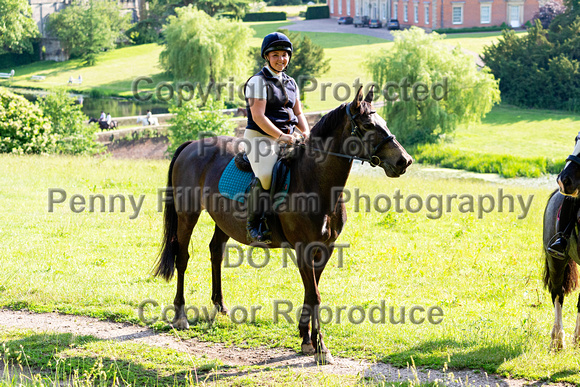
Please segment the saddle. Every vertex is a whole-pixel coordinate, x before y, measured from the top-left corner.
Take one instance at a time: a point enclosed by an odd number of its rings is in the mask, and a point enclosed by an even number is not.
[[[290,180],[290,168],[291,162],[295,157],[295,153],[283,153],[282,151],[280,156],[273,167],[272,178],[272,182],[270,190],[270,196],[272,200],[273,206],[275,208],[281,204],[288,192]],[[234,157],[234,162],[239,171],[252,173],[252,168],[246,153],[244,152],[240,152]],[[276,195],[279,193],[283,195]]]

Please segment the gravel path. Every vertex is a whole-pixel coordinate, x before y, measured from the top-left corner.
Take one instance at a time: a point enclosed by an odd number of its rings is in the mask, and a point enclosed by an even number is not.
[[[412,380],[421,382],[436,381],[449,386],[498,386],[514,387],[527,386],[566,386],[562,384],[552,384],[519,380],[512,380],[471,370],[450,371],[444,372],[437,370],[416,370],[412,368],[398,368],[382,363],[373,363],[363,360],[356,360],[335,357],[332,365],[318,366],[313,360],[313,356],[303,356],[289,349],[254,348],[248,349],[201,341],[194,339],[182,340],[171,335],[158,333],[149,328],[129,324],[109,322],[86,317],[57,314],[53,313],[41,314],[0,309],[0,325],[5,328],[28,329],[43,332],[72,333],[76,335],[90,335],[105,340],[130,341],[144,343],[148,345],[168,348],[181,352],[185,352],[197,357],[204,356],[219,360],[233,368],[226,371],[218,371],[217,376],[221,378],[229,376],[244,375],[237,368],[243,366],[267,366],[273,369],[290,370],[301,373],[322,373],[340,375],[362,375],[389,382]]]

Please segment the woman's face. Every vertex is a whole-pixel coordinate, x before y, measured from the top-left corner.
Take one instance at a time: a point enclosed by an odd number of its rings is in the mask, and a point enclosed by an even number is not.
[[[282,72],[286,67],[289,61],[289,56],[288,52],[281,50],[276,51],[272,51],[267,54],[267,57],[271,67],[278,72]]]

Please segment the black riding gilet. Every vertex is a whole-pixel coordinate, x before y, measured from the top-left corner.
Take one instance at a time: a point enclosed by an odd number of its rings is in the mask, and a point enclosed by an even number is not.
[[[259,76],[263,78],[266,84],[267,96],[265,115],[274,125],[286,134],[290,134],[293,127],[299,122],[293,111],[293,108],[297,101],[297,85],[293,78],[289,76],[285,73],[281,73],[281,79],[271,74],[269,70],[264,67],[254,76]],[[262,134],[267,135],[253,120],[248,98],[246,100],[247,117],[248,121],[246,129],[256,130]],[[244,88],[245,92],[249,78]]]

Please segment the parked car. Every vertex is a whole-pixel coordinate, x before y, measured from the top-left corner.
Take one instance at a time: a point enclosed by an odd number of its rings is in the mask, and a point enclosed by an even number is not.
[[[338,19],[338,24],[341,25],[341,24],[344,25],[353,24],[353,18],[349,16],[343,16]]]
[[[356,17],[353,22],[355,28],[358,27],[367,27],[369,22],[369,20],[368,16],[363,16],[361,17]]]
[[[396,19],[391,19],[387,24],[387,28],[390,30],[400,30],[400,25],[398,20]]]
[[[381,28],[382,26],[382,24],[380,20],[378,19],[371,19],[369,22],[369,28]]]

